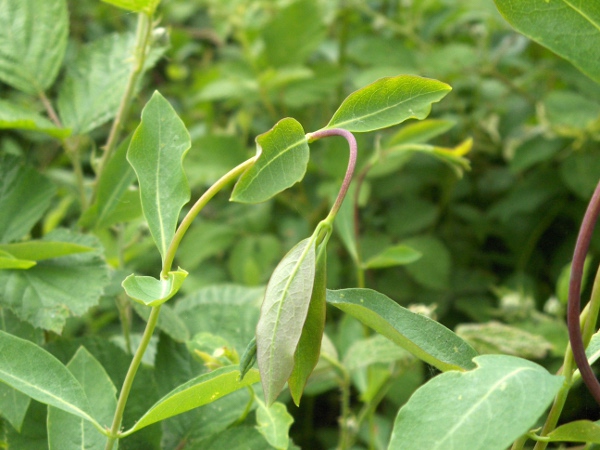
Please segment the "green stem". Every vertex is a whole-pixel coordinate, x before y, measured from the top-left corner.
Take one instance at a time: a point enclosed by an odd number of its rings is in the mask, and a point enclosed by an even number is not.
[[[157,323],[160,311],[160,305],[152,308],[146,327],[139,346],[133,358],[125,378],[119,397],[110,432],[109,438],[106,443],[105,450],[112,450],[114,444],[118,438],[124,411],[128,398],[135,376],[154,331]]]
[[[179,245],[183,237],[197,215],[212,198],[225,186],[254,164],[256,157],[253,157],[237,166],[224,175],[207,190],[196,202],[181,222],[165,255],[165,260],[161,274],[162,279],[168,277],[168,273],[171,269],[174,258]]]
[[[152,30],[152,16],[144,12],[138,13],[138,19],[134,52],[134,59],[132,69],[130,73],[125,91],[121,99],[119,107],[108,136],[104,149],[104,153],[99,164],[97,172],[97,179],[98,179],[115,150],[121,131],[126,120],[133,95],[139,78],[143,71],[144,66]],[[97,185],[96,185],[93,198],[96,194]]]

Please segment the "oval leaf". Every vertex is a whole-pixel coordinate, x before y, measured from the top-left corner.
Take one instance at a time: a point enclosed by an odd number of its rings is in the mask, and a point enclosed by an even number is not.
[[[184,156],[191,146],[191,140],[187,129],[170,104],[157,90],[142,111],[142,120],[132,138],[127,155],[127,159],[135,170],[139,182],[142,208],[153,238],[164,260],[165,254],[174,236],[181,208],[189,201],[190,191],[182,164]]]
[[[404,308],[383,294],[367,289],[344,289],[346,290],[327,291],[327,302],[349,314],[412,353],[417,357],[442,371],[453,370],[467,370],[475,367],[472,360],[477,354],[473,348],[449,329],[437,322],[423,315],[415,313]]]
[[[294,357],[307,315],[315,277],[315,238],[311,237],[302,241],[289,251],[276,268],[268,283],[256,331],[257,357],[263,389],[267,405],[273,403],[289,378],[294,366]]]
[[[516,439],[534,426],[551,402],[563,383],[563,377],[552,375],[539,365],[516,357],[500,355],[488,355],[475,357],[478,368],[467,373],[450,372],[439,375],[418,389],[400,410],[396,418],[389,448],[395,450],[434,449],[504,450]],[[518,398],[518,407],[514,406]]]
[[[169,272],[167,279],[158,279],[148,276],[137,276],[133,274],[128,277],[121,283],[127,295],[137,302],[147,306],[158,306],[167,301],[177,293],[189,273],[184,270],[179,268],[178,270]]]
[[[325,128],[342,128],[352,132],[366,132],[388,127],[398,124],[410,118],[423,119],[428,115],[431,109],[431,104],[440,100],[451,90],[450,86],[440,81],[409,75],[402,75],[395,77],[385,77],[351,94],[345,99]]]
[[[579,420],[568,423],[557,428],[550,433],[547,436],[551,442],[559,441],[574,442],[583,442],[600,444],[600,424],[587,420]]]
[[[257,203],[265,201],[301,180],[304,176],[309,158],[309,151],[308,142],[301,124],[293,118],[285,118],[278,122],[272,129],[256,138],[259,156],[254,165],[244,172],[234,187],[231,197],[232,201],[247,203]]]
[[[364,264],[364,268],[369,269],[393,267],[394,266],[409,264],[419,259],[423,254],[406,245],[397,245],[395,246],[389,247],[380,253],[371,258],[366,262]]]
[[[573,2],[565,0],[550,1],[546,0],[495,0],[497,8],[504,17],[515,29],[569,61],[585,74],[600,83],[600,19],[597,2],[591,1],[583,1]]]

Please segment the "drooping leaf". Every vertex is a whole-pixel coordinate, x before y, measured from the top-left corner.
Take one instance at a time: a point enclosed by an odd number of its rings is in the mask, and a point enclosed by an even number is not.
[[[560,426],[548,434],[549,441],[552,442],[560,441],[569,442],[582,442],[600,444],[600,424],[587,420],[578,420]]]
[[[21,238],[26,235],[37,221],[41,218],[48,207],[55,192],[55,187],[48,179],[37,172],[32,168],[21,164],[19,158],[5,154],[0,154],[0,212],[0,242],[9,242]]]
[[[291,374],[288,380],[288,384],[294,403],[298,406],[305,386],[319,359],[321,347],[321,343],[325,327],[326,311],[326,287],[327,279],[326,266],[327,262],[326,243],[323,243],[319,248],[315,271],[315,277],[308,312],[302,329],[302,333],[295,352],[294,359],[294,366]]]
[[[270,445],[276,449],[281,450],[287,450],[290,442],[289,433],[289,429],[294,421],[293,417],[288,412],[286,406],[282,403],[276,402],[267,407],[261,400],[257,398],[258,409],[256,413],[257,429],[265,438]]]
[[[0,305],[9,307],[20,318],[37,327],[60,333],[68,316],[81,315],[98,302],[104,288],[109,283],[108,267],[101,255],[101,249],[97,239],[89,235],[85,236],[64,230],[58,229],[45,236],[42,241],[67,243],[83,247],[93,247],[94,251],[80,253],[39,261],[37,265],[27,270],[0,270]]]
[[[188,274],[184,269],[177,269],[179,270],[168,272],[168,279],[158,279],[148,276],[137,276],[133,274],[129,276],[123,281],[122,285],[129,297],[142,304],[148,306],[158,306],[172,298],[178,291]]]
[[[42,348],[29,341],[14,336],[0,330],[0,380],[38,401],[68,412],[82,418],[93,422],[92,410],[87,397],[81,385],[62,363]]]
[[[48,89],[53,83],[59,71],[65,52],[69,27],[67,5],[66,0],[49,0],[41,2],[34,0],[1,0],[0,8],[3,12],[0,18],[0,73],[0,80],[19,90],[36,95]]]
[[[34,112],[24,108],[18,105],[4,100],[0,100],[0,129],[17,129],[30,130],[42,132],[57,138],[65,138],[70,134],[70,130],[58,127],[46,118]]]
[[[501,355],[476,356],[477,369],[464,373],[452,371],[437,376],[418,389],[400,410],[396,418],[389,449],[400,450],[426,449],[439,450],[450,448],[480,450],[504,450],[516,439],[533,427],[549,405],[563,383],[563,377],[552,375],[539,365],[516,357]]]
[[[422,255],[420,252],[406,245],[401,244],[387,248],[364,263],[363,267],[369,269],[384,268],[402,265],[409,264],[419,259]]]
[[[254,164],[242,174],[235,186],[231,195],[231,200],[246,203],[257,203],[265,201],[299,181],[304,177],[309,157],[309,151],[308,142],[301,124],[292,118],[286,118],[279,121],[272,129],[256,138],[258,150],[258,158]]]
[[[66,367],[73,375],[81,385],[90,403],[94,418],[105,428],[109,429],[112,422],[112,417],[116,408],[116,389],[103,367],[84,347],[80,347]],[[101,450],[105,448],[107,438],[102,434],[90,423],[79,417],[73,415],[51,406],[48,410],[48,438],[50,450],[79,450],[83,448],[91,450]]]
[[[143,12],[151,16],[160,2],[160,0],[102,0],[103,2],[111,4],[120,8],[125,9],[129,11],[139,12]]]
[[[395,77],[385,77],[349,95],[335,113],[326,128],[342,128],[352,132],[366,132],[388,127],[398,124],[410,118],[423,119],[428,115],[431,109],[431,104],[440,100],[451,90],[450,86],[439,81],[410,75],[402,75]]]
[[[21,259],[26,259],[38,261],[61,257],[80,253],[84,253],[94,251],[94,247],[79,244],[71,242],[64,242],[41,240],[33,240],[29,241],[9,244],[0,244],[0,251],[8,252],[15,257]]]
[[[257,370],[251,369],[243,380],[238,381],[239,373],[237,366],[227,366],[197,377],[180,386],[172,391],[161,399],[141,417],[129,431],[133,432],[154,423],[212,402],[228,394],[258,382],[260,377]]]
[[[472,360],[477,354],[473,348],[449,329],[437,322],[423,315],[415,313],[402,307],[385,295],[369,289],[346,289],[334,291],[327,290],[327,302],[359,320],[429,364],[433,365],[442,371],[453,370],[467,370],[474,367]]]
[[[539,0],[495,0],[497,8],[504,17],[515,29],[569,61],[585,74],[600,83],[600,15],[595,2],[560,0],[555,1]]]
[[[287,253],[278,265],[269,281],[261,309],[261,314],[256,329],[257,357],[264,394],[267,405],[272,404],[285,385],[292,372],[294,365],[294,356],[302,333],[302,329],[307,315],[315,277],[315,238],[311,237],[300,242]]]
[[[191,144],[190,136],[185,126],[172,107],[157,90],[142,111],[142,119],[132,138],[127,155],[128,160],[135,170],[139,183],[143,211],[152,235],[164,261],[166,251],[174,236],[180,212],[183,206],[190,199],[190,190],[183,169],[183,159]]]

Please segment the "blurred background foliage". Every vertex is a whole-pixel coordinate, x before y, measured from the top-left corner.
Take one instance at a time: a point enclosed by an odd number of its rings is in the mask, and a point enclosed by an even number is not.
[[[420,252],[423,257],[407,266],[367,269],[365,285],[432,316],[457,331],[481,352],[508,353],[531,358],[556,371],[567,342],[564,314],[568,265],[584,208],[600,176],[600,87],[555,55],[512,30],[489,0],[162,0],[156,42],[170,48],[146,76],[125,128],[131,132],[138,124],[141,109],[156,88],[169,99],[190,131],[193,143],[184,163],[195,198],[229,169],[255,153],[254,138],[285,116],[295,117],[308,132],[323,127],[347,94],[385,75],[412,74],[438,79],[452,85],[453,91],[433,108],[430,118],[419,127],[413,122],[382,132],[359,135],[359,173],[379,154],[379,162],[365,175],[357,201],[359,218],[358,246],[363,262],[391,245],[403,244]],[[346,143],[331,139],[311,145],[311,160],[305,180],[267,203],[256,205],[229,204],[227,194],[220,194],[204,211],[183,242],[177,263],[191,273],[182,290],[188,296],[174,303],[192,334],[204,330],[193,319],[208,321],[199,312],[190,315],[190,305],[206,303],[212,284],[233,283],[252,287],[264,285],[280,258],[324,216],[347,167]],[[68,161],[53,139],[29,132],[2,131],[0,145],[7,153],[20,154],[60,186],[49,212],[33,233],[43,234],[58,226],[75,226],[79,214],[75,184]],[[378,381],[394,376],[394,382],[375,419],[384,437],[406,396],[433,373],[404,354],[393,356],[392,348],[366,372],[357,371],[353,381],[357,398],[368,399]],[[137,208],[127,211],[129,222],[97,230],[111,264],[126,270],[115,275],[115,287],[128,272],[156,274],[161,264]],[[314,383],[299,411],[290,407],[297,421],[291,431],[297,445],[327,447],[335,442],[337,396],[326,376]],[[71,35],[66,58],[72,60],[83,45],[112,33],[135,29],[135,15],[96,1],[69,1]],[[330,310],[327,331],[348,367],[360,367],[361,357],[386,344],[372,342],[359,324]],[[85,317],[70,319],[62,336],[113,335],[120,325],[109,290],[103,302]],[[358,284],[356,263],[338,233],[329,241],[329,288],[353,287]],[[451,149],[471,137],[470,168],[459,177],[454,167],[423,152],[384,152],[398,144],[428,144]],[[88,175],[109,129],[107,124],[94,129],[84,161]],[[570,400],[565,419],[584,417],[593,409],[582,390]],[[23,95],[0,84],[1,97],[23,103]],[[247,340],[231,333],[230,340],[239,340],[238,352]],[[595,255],[600,249],[599,238],[591,243]],[[225,314],[209,308],[208,316]],[[257,320],[254,307],[247,321]]]

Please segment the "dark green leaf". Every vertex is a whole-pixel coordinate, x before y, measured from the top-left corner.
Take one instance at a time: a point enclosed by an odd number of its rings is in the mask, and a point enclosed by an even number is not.
[[[248,203],[257,203],[265,201],[299,181],[304,177],[309,157],[309,151],[308,142],[301,124],[292,118],[285,118],[278,122],[272,129],[256,138],[258,150],[258,158],[252,167],[245,171],[239,179],[235,186],[231,196],[232,201]]]
[[[467,370],[474,367],[472,360],[477,354],[475,350],[459,337],[443,325],[423,315],[412,312],[402,307],[384,295],[370,289],[346,289],[334,291],[327,291],[327,302],[359,320],[429,364],[433,365],[442,371],[453,370]]]
[[[46,118],[34,112],[24,108],[18,105],[4,100],[0,100],[0,129],[15,129],[32,130],[42,132],[57,138],[65,138],[70,134],[70,130],[58,127]]]
[[[136,276],[133,274],[129,276],[123,281],[122,285],[129,297],[142,304],[148,306],[158,306],[172,298],[178,291],[188,274],[189,273],[179,268],[178,270],[169,272],[167,279],[158,279],[148,276]]]
[[[256,361],[256,337],[254,337],[249,343],[247,347],[241,357],[239,366],[240,374],[240,379],[242,379],[248,371],[254,364]]]
[[[328,124],[326,128],[342,128],[352,132],[366,132],[388,127],[398,124],[410,118],[423,119],[430,113],[431,104],[440,100],[451,90],[450,86],[437,80],[408,75],[382,78],[371,84],[353,93],[345,99]]]
[[[261,400],[257,398],[258,408],[256,413],[257,427],[258,431],[262,434],[270,445],[276,449],[281,450],[287,450],[289,445],[289,429],[294,421],[293,417],[288,412],[284,403],[277,402],[267,407]]]
[[[47,410],[46,405],[33,401],[26,414],[21,431],[17,432],[9,427],[5,430],[6,434],[3,437],[8,445],[8,449],[29,450],[48,450],[47,435],[46,430]]]
[[[365,262],[363,266],[368,269],[383,268],[409,264],[419,259],[422,255],[421,253],[406,245],[401,244],[395,246],[389,247]]]
[[[241,426],[233,427],[200,442],[196,445],[190,446],[189,450],[221,450],[225,449],[230,450],[266,450],[270,447],[263,436],[257,431],[255,427]]]
[[[152,235],[164,261],[166,251],[174,236],[180,212],[183,206],[190,199],[190,190],[183,169],[183,159],[191,144],[189,133],[183,123],[167,100],[156,91],[142,112],[142,121],[133,135],[127,155],[127,159],[133,167],[139,180],[142,207]]]

